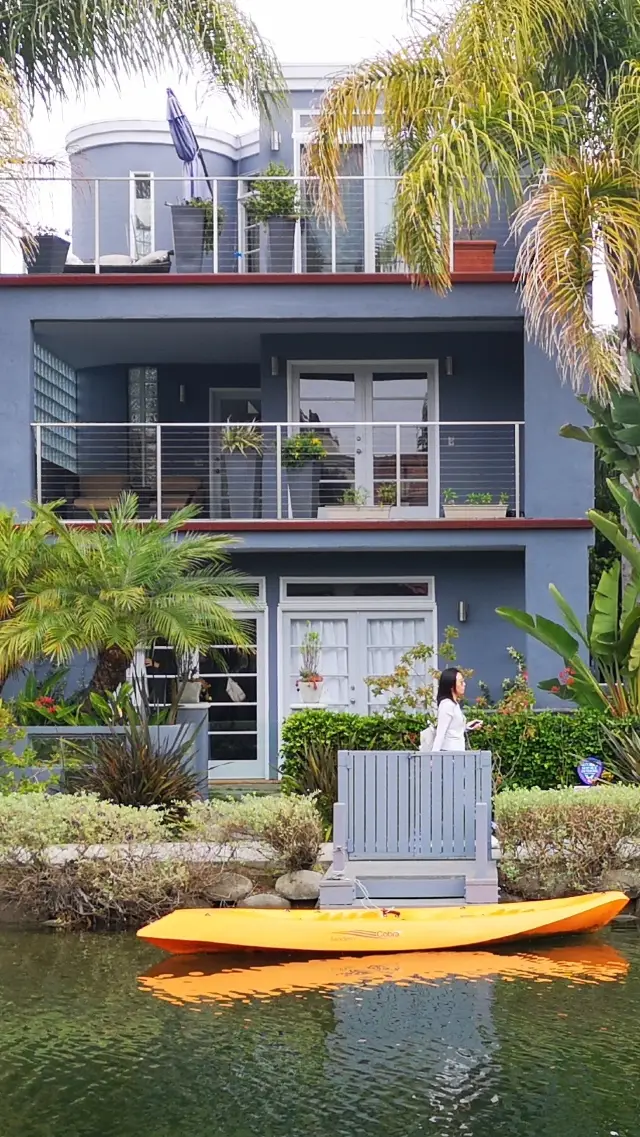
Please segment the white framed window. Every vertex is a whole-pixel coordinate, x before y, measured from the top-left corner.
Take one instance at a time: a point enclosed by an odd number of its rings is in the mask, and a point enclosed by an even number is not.
[[[212,780],[231,781],[236,779],[268,777],[268,716],[267,712],[268,668],[268,616],[265,603],[265,582],[262,577],[247,581],[247,591],[255,596],[254,602],[245,605],[229,600],[223,604],[242,620],[253,647],[252,651],[243,651],[228,643],[212,644],[208,651],[194,655],[190,678],[204,680],[208,706],[208,732],[210,747],[209,775]],[[155,706],[170,706],[179,664],[174,649],[166,644],[158,644],[148,658],[147,671],[151,704]]]
[[[307,578],[281,578],[280,601],[280,670],[279,681],[281,716],[285,718],[299,699],[296,686],[300,665],[300,649],[305,633],[310,630],[318,633],[322,644],[320,666],[324,680],[323,703],[328,709],[365,714],[382,708],[386,701],[384,695],[375,699],[364,680],[368,676],[390,674],[408,649],[423,642],[437,650],[437,614],[433,578]],[[426,667],[415,669],[415,684],[423,683]]]
[[[155,195],[154,176],[152,172],[131,171],[129,184],[130,190],[130,254],[134,260],[155,251]]]
[[[368,504],[375,504],[381,485],[395,484],[397,505],[414,516],[438,517],[440,496],[439,477],[439,377],[437,360],[385,360],[323,361],[314,360],[288,362],[288,418],[290,423],[311,422],[324,443],[327,454],[320,467],[320,505],[338,505],[346,489],[363,490]]]

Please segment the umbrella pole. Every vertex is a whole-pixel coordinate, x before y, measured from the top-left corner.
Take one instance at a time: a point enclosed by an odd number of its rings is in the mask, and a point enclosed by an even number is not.
[[[213,185],[208,173],[207,167],[205,163],[203,155],[201,150],[199,148],[198,153],[198,157],[200,161],[207,185],[212,198],[213,200]]]

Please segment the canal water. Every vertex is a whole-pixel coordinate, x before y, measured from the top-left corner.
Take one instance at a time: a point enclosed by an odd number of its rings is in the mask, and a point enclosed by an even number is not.
[[[253,956],[167,958],[128,935],[106,936],[0,930],[0,1137],[418,1137],[636,1137],[640,1131],[640,938],[633,925],[597,938],[508,952],[450,953],[338,960],[268,960]]]

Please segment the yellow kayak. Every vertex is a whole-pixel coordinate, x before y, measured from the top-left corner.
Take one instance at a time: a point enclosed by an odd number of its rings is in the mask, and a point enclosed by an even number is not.
[[[139,937],[172,954],[227,951],[245,948],[259,951],[333,954],[445,950],[545,936],[592,932],[605,926],[627,905],[627,898],[622,892],[609,892],[556,900],[496,905],[435,908],[330,910],[188,909],[178,910],[138,930]]]
[[[314,990],[334,991],[346,986],[377,986],[387,983],[401,984],[426,983],[453,978],[471,980],[521,978],[536,981],[563,979],[582,984],[613,982],[624,977],[629,969],[628,961],[610,946],[596,940],[524,955],[483,952],[438,952],[296,960],[288,962],[263,962],[263,958],[247,956],[247,965],[239,968],[237,957],[228,958],[221,954],[207,960],[199,956],[182,956],[160,962],[138,978],[140,988],[165,1001],[181,1005],[209,1002],[227,1004],[233,1000],[268,999],[283,994]]]

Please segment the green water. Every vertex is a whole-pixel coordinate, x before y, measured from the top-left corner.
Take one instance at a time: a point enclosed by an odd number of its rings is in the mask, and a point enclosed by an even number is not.
[[[164,960],[146,988],[139,979],[163,958],[133,937],[0,931],[0,1137],[427,1137],[637,1137],[640,1132],[640,937],[626,927],[593,944],[559,946],[532,962],[510,954],[476,957],[405,957],[388,976],[389,961],[343,965],[279,965],[276,971],[220,976],[221,969],[261,963],[244,956],[231,960],[201,957],[181,966],[202,972],[189,980]],[[246,994],[231,998],[227,989],[234,986]]]

